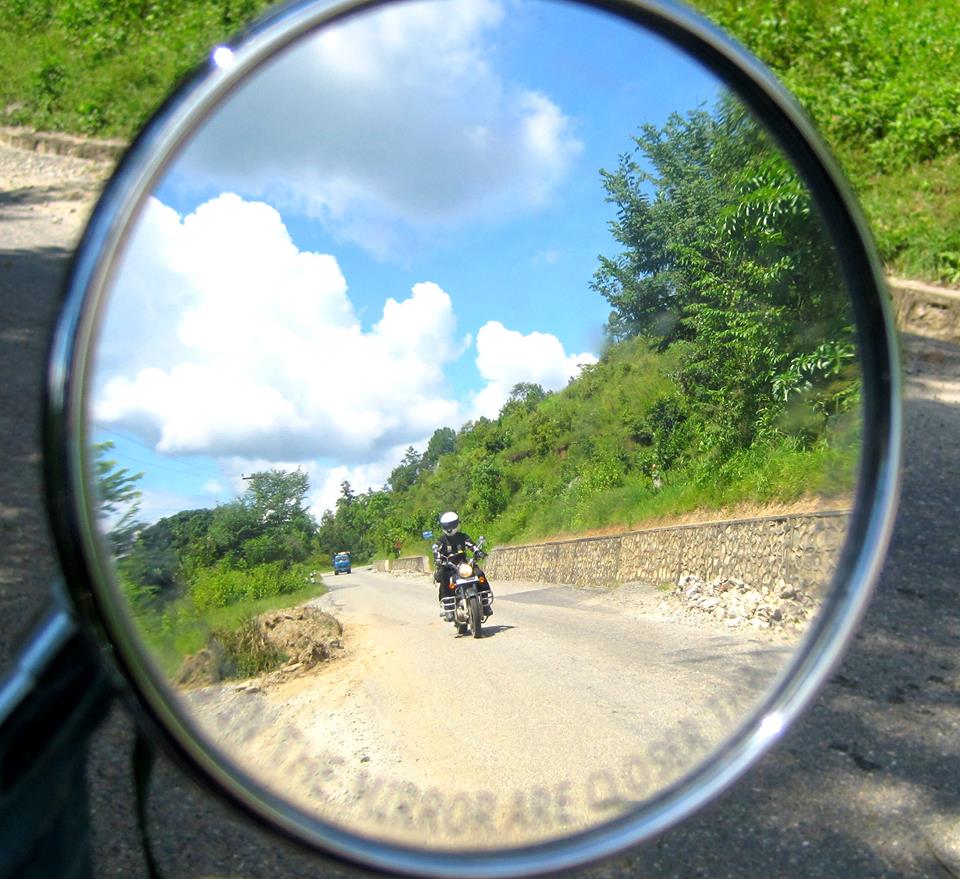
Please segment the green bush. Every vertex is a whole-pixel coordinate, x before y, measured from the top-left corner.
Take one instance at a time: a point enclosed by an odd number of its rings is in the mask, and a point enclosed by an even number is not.
[[[170,604],[164,605],[161,610],[146,610],[136,613],[134,620],[154,658],[167,674],[174,675],[185,657],[195,653],[208,644],[214,632],[238,631],[247,626],[250,620],[267,611],[299,605],[325,592],[323,583],[307,583],[296,592],[252,600],[245,600],[236,604],[199,611],[189,595]],[[226,650],[227,645],[221,640]]]
[[[234,568],[223,564],[202,569],[197,572],[189,591],[196,609],[202,613],[210,609],[227,607],[242,601],[255,600],[296,592],[304,587],[306,581],[305,570],[298,566],[287,569],[281,561],[245,568]]]
[[[22,124],[41,129],[131,138],[185,74],[202,61],[211,47],[226,40],[272,2],[268,0],[0,0],[0,124]]]
[[[937,259],[937,254],[956,249],[960,231],[960,179],[955,162],[960,150],[960,87],[956,72],[960,67],[960,18],[954,5],[940,0],[850,0],[841,4],[808,0],[695,0],[696,6],[739,39],[773,69],[794,92],[821,129],[856,187],[876,233],[882,259],[897,274],[949,283],[960,283],[949,264]],[[955,242],[953,247],[944,244],[944,237]]]

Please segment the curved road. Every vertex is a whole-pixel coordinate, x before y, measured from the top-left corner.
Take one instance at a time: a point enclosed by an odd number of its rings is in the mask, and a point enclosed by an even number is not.
[[[479,639],[461,635],[439,618],[435,586],[428,575],[398,576],[356,568],[352,575],[327,579],[332,591],[317,602],[344,623],[346,654],[315,671],[276,683],[209,688],[188,696],[203,725],[249,771],[267,778],[278,792],[333,819],[386,839],[437,846],[492,846],[536,841],[596,824],[665,788],[728,734],[791,656],[791,647],[760,636],[682,624],[656,614],[657,590],[630,586],[611,593],[531,583],[495,583],[495,610]]]

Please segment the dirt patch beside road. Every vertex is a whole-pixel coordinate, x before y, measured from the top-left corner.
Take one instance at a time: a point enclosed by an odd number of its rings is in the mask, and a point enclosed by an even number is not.
[[[272,675],[289,675],[299,671],[307,671],[316,665],[337,655],[342,648],[343,627],[336,618],[314,606],[306,605],[263,613],[236,630],[213,631],[206,647],[185,659],[175,677],[176,685],[183,688],[216,684],[249,669],[269,669]]]

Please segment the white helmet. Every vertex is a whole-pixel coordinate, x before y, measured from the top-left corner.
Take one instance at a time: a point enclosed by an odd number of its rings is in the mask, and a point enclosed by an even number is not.
[[[459,517],[455,512],[449,511],[441,515],[439,520],[442,531],[448,536],[454,536],[459,530],[460,522]]]

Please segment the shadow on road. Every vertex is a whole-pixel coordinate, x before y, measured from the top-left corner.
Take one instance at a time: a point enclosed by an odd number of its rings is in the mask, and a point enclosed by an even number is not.
[[[56,571],[43,502],[40,425],[47,345],[56,314],[55,297],[37,296],[37,289],[60,290],[70,253],[61,248],[45,248],[34,251],[0,250],[0,432],[0,614],[9,622],[0,629],[0,666],[11,662],[16,636],[26,630],[34,614],[45,604],[50,580]]]
[[[492,637],[515,628],[515,626],[509,625],[483,625],[481,634],[483,638]]]

